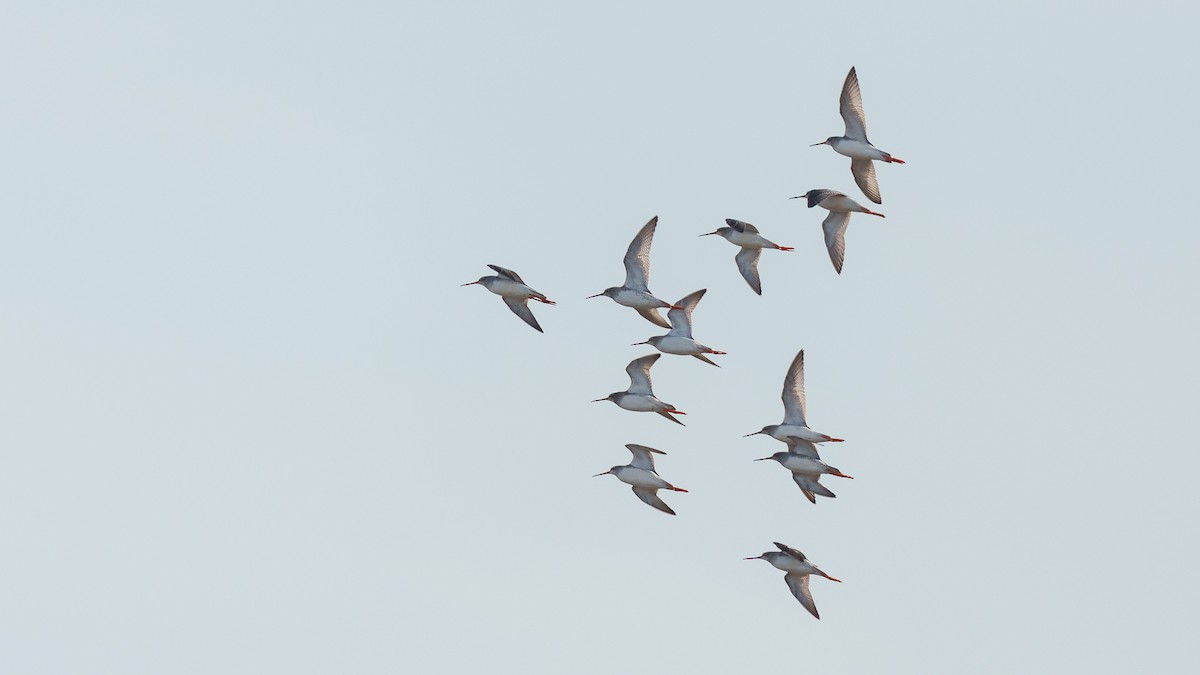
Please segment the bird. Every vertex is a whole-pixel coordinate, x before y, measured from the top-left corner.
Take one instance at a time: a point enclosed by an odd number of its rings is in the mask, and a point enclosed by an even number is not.
[[[869,200],[877,204],[882,204],[873,163],[876,160],[892,163],[904,164],[904,161],[873,146],[867,138],[865,115],[856,70],[852,67],[845,80],[840,98],[840,111],[845,123],[845,135],[832,137],[813,145],[828,145],[836,152],[852,159],[851,170],[857,184]]]
[[[785,415],[782,424],[765,426],[759,431],[744,436],[747,437],[760,434],[767,435],[788,444],[791,452],[816,458],[815,443],[832,442],[841,442],[845,439],[836,438],[813,430],[806,423],[806,401],[804,387],[804,350],[800,350],[790,365],[785,379],[781,398],[785,409]]]
[[[654,412],[678,424],[683,425],[673,414],[687,414],[660,400],[654,396],[649,371],[652,365],[660,358],[662,354],[650,354],[631,361],[626,367],[631,383],[627,391],[610,393],[606,398],[593,400],[592,402],[611,401],[623,409],[639,412]]]
[[[461,286],[481,285],[494,294],[500,295],[511,311],[533,328],[540,332],[544,332],[537,320],[527,305],[527,301],[531,299],[550,305],[556,304],[541,293],[528,286],[516,272],[493,264],[486,265],[499,275],[484,276],[476,281],[466,283]]]
[[[626,448],[632,452],[634,458],[629,465],[614,466],[608,471],[592,476],[613,475],[619,480],[632,486],[633,491],[642,502],[671,515],[676,515],[674,511],[657,496],[657,490],[664,489],[680,492],[689,491],[675,486],[660,477],[655,469],[652,454],[666,455],[663,451],[637,444],[626,444]]]
[[[753,560],[760,559],[765,560],[778,569],[785,571],[785,581],[794,596],[815,618],[821,619],[809,589],[809,579],[811,575],[815,574],[841,584],[841,580],[830,576],[808,561],[803,553],[782,543],[773,542],[781,551],[771,551],[765,552],[759,556],[745,558],[745,560]]]
[[[707,358],[704,354],[724,355],[726,352],[714,350],[695,341],[692,337],[691,315],[695,307],[706,292],[706,289],[700,289],[679,300],[676,304],[678,308],[669,311],[667,317],[673,327],[666,335],[652,337],[647,340],[633,345],[648,344],[665,353],[680,355],[690,355],[706,363],[719,367],[719,365]]]
[[[738,268],[744,278],[757,295],[762,295],[760,276],[757,267],[762,249],[767,248],[785,251],[794,251],[793,247],[781,246],[770,241],[759,234],[759,230],[751,224],[734,219],[726,219],[727,226],[699,236],[719,235],[741,248],[735,259]]]
[[[853,477],[845,474],[838,469],[827,464],[819,459],[788,451],[775,453],[771,456],[754,460],[759,461],[774,460],[792,472],[793,479],[809,501],[815,503],[815,495],[819,495],[832,498],[837,496],[819,482],[820,475],[827,474],[852,479]]]
[[[609,288],[588,298],[607,296],[619,304],[633,308],[647,320],[661,327],[670,328],[670,324],[655,310],[662,308],[678,309],[678,307],[653,296],[648,288],[649,270],[649,253],[658,218],[654,215],[639,231],[630,244],[623,260],[626,271],[626,278],[623,286]]]
[[[814,189],[790,199],[807,198],[808,208],[819,206],[831,211],[822,224],[826,245],[835,270],[840,274],[842,270],[845,253],[845,235],[851,212],[861,212],[881,217],[885,216],[862,206],[842,193],[827,189]]]

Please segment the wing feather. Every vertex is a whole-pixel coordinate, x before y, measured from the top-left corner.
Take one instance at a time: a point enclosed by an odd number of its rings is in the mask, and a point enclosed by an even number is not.
[[[840,111],[845,123],[845,137],[870,143],[867,139],[866,123],[861,94],[855,68],[853,66],[848,74],[844,83],[840,99]]]
[[[646,223],[632,240],[624,258],[624,265],[626,269],[626,278],[624,287],[632,289],[648,291],[649,267],[649,254],[655,229],[657,224],[657,215]]]

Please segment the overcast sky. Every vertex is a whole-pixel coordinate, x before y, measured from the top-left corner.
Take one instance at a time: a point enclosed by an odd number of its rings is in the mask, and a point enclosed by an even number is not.
[[[1199,455],[1195,438],[1200,241],[1193,202],[1197,143],[1185,127],[1198,109],[1196,11],[1178,3],[821,3],[370,3],[208,2],[198,3],[9,3],[0,12],[0,73],[3,79],[0,222],[0,656],[7,673],[728,673],[790,669],[823,673],[1189,672],[1194,668]],[[669,301],[708,288],[694,316],[696,338],[727,353],[720,368],[665,355],[652,370],[657,394],[688,413],[685,427],[590,400],[627,387],[624,367],[660,329],[595,293],[623,282],[622,256],[636,230],[658,214],[650,288]],[[853,216],[840,277],[823,249],[820,210],[786,198],[822,187],[862,200],[844,157],[812,144],[843,131],[837,96],[849,67],[857,66],[872,142],[909,163],[877,167],[886,219]],[[781,421],[780,388],[789,360],[805,348],[810,424],[847,440],[822,455],[856,480],[824,479],[839,497],[810,505],[778,464],[752,461],[784,447],[751,431]],[[629,460],[625,442],[661,448],[660,474],[691,492],[663,494],[679,516],[654,512],[604,470]],[[771,549],[772,540],[795,546],[844,584],[812,579],[820,622],[805,613],[770,564],[741,559]],[[474,281],[492,263],[512,268],[559,305],[532,307],[547,332],[535,333]],[[732,216],[795,252],[763,252],[761,298],[737,275],[734,246],[708,233]]]

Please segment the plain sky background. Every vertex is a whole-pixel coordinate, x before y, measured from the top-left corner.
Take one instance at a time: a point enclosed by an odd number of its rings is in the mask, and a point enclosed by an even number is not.
[[[1198,590],[1196,395],[1200,250],[1194,201],[1200,13],[1182,3],[598,3],[208,2],[198,3],[6,3],[0,11],[0,180],[0,669],[7,673],[734,673],[785,669],[821,673],[1194,672]],[[726,352],[721,369],[667,355],[653,369],[657,394],[688,412],[686,428],[589,400],[626,388],[625,364],[648,349],[629,345],[662,331],[608,300],[583,298],[622,281],[621,255],[637,228],[657,213],[650,289],[669,300],[708,287],[695,315],[697,339]],[[821,241],[822,212],[786,198],[822,186],[860,197],[844,157],[811,144],[843,131],[836,98],[850,66],[858,67],[872,141],[909,162],[877,168],[887,218],[852,217],[844,274],[835,275]],[[783,372],[798,349],[806,349],[810,423],[848,440],[823,455],[857,480],[825,479],[839,497],[810,506],[778,464],[752,461],[784,446],[746,433],[780,421]],[[652,511],[603,470],[628,461],[625,442],[662,448],[661,475],[692,492],[665,495],[678,517]],[[753,560],[776,540],[796,546],[845,584],[813,579],[819,622],[790,596],[779,571]],[[490,262],[512,268],[559,305],[533,307],[547,333],[534,333],[474,281]],[[736,274],[733,246],[707,233],[732,216],[797,251],[763,253],[761,298]]]

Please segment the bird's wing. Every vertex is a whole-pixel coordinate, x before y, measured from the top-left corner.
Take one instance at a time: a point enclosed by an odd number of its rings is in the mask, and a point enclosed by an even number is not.
[[[662,354],[651,354],[631,361],[627,366],[626,370],[631,382],[628,392],[634,394],[652,395],[652,385],[649,373],[651,366],[660,358]]]
[[[845,234],[850,217],[850,212],[831,211],[822,224],[827,248],[833,265],[837,273],[841,274],[845,253]]]
[[[727,225],[736,231],[742,233],[759,233],[759,230],[751,224],[734,219],[726,219]]]
[[[631,289],[648,290],[649,266],[649,253],[657,221],[657,215],[649,220],[632,240],[624,258],[624,265],[626,269],[626,278],[624,286]]]
[[[852,158],[851,167],[852,173],[857,184],[867,198],[877,204],[881,204],[881,197],[879,192],[873,160],[869,159]]]
[[[713,366],[720,367],[719,365],[708,358],[702,354],[692,354],[693,357],[698,359]]]
[[[692,338],[692,325],[691,317],[693,311],[706,292],[706,289],[701,289],[686,296],[675,303],[680,309],[672,309],[668,311],[667,317],[672,327],[668,335]]]
[[[749,285],[756,294],[762,295],[760,275],[757,266],[761,253],[761,249],[753,248],[742,248],[735,257],[736,264],[740,272]]]
[[[652,453],[657,454],[666,454],[665,452],[642,445],[636,444],[626,444],[627,449],[629,449],[633,455],[633,460],[630,465],[634,467],[650,471],[656,473]]]
[[[652,323],[664,328],[671,328],[671,324],[659,314],[656,309],[648,308],[635,308],[638,313]]]
[[[845,137],[869,143],[867,137],[865,117],[859,85],[855,69],[852,67],[848,74],[844,83],[840,99],[840,111],[845,123]]]
[[[794,472],[793,477],[794,481],[802,491],[814,493],[826,497],[833,498],[837,497],[834,493],[824,486],[820,484],[816,478],[812,478],[804,474],[795,474]]]
[[[810,575],[793,572],[788,572],[784,577],[787,584],[792,593],[796,598],[815,618],[820,619],[819,614],[809,589],[809,581]]]
[[[804,352],[802,349],[792,361],[786,374],[781,398],[785,409],[784,424],[807,426],[806,417],[806,401],[804,387]]]
[[[662,410],[656,410],[655,412],[673,422],[682,426],[686,426],[679,419],[675,417],[670,413],[666,411]]]
[[[488,264],[487,266],[498,273],[501,276],[510,280],[523,284],[525,283],[516,272],[493,264]]]
[[[816,459],[820,459],[816,444],[793,436],[788,436],[786,442],[788,446],[789,452],[807,458]]]
[[[631,488],[641,501],[659,510],[672,515],[676,515],[674,511],[664,502],[657,496],[657,490],[635,487]]]
[[[810,208],[818,205],[826,199],[831,197],[840,196],[844,196],[843,193],[827,189],[818,189],[807,192],[808,206]]]
[[[529,325],[540,332],[544,332],[533,314],[527,304],[527,300],[521,299],[520,300],[508,297],[503,297],[503,300],[510,310]]]
[[[784,553],[794,558],[799,561],[805,561],[806,557],[802,552],[779,542],[773,542],[776,547],[778,548]]]
[[[807,500],[814,504],[816,503],[815,495],[811,492],[801,487],[802,494],[803,493]]]

